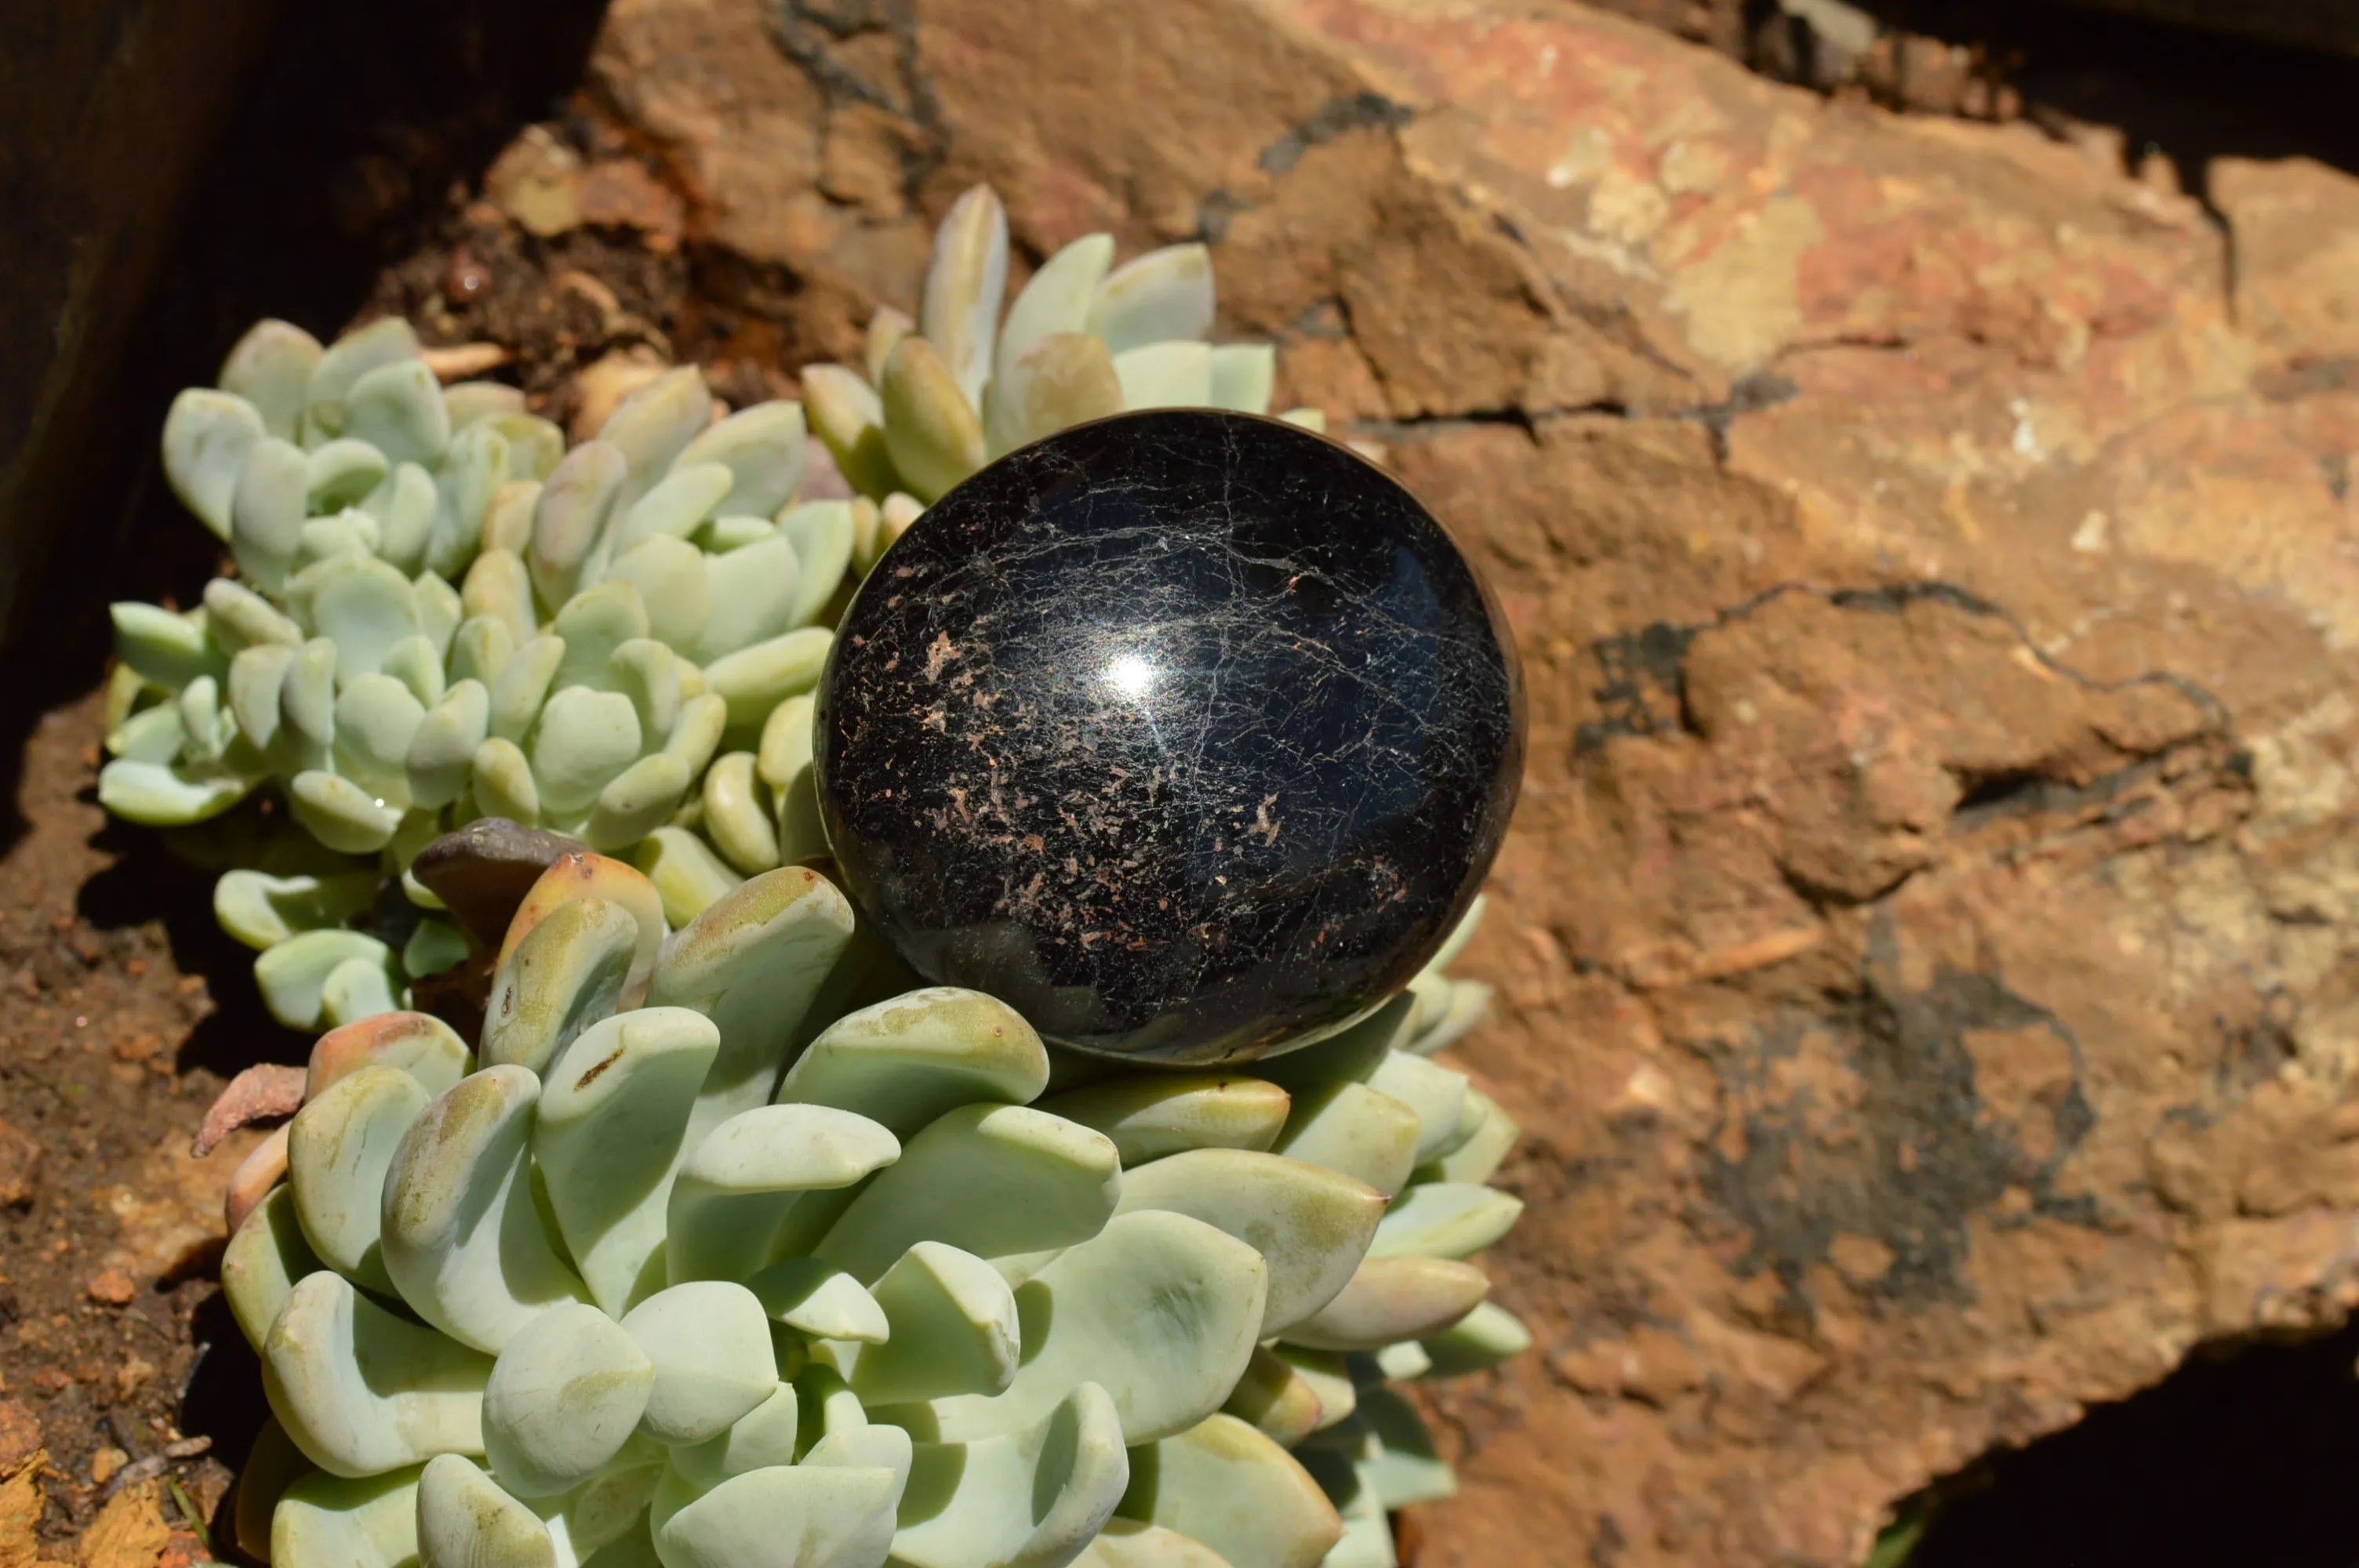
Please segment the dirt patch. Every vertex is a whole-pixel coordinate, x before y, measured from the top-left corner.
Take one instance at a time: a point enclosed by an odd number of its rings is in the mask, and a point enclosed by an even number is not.
[[[236,951],[212,933],[201,881],[110,828],[90,795],[102,716],[92,698],[45,718],[28,741],[16,805],[28,827],[0,865],[0,1423],[8,1448],[24,1448],[28,1432],[49,1457],[37,1532],[53,1559],[71,1559],[70,1541],[101,1516],[111,1472],[195,1433],[214,1438],[211,1451],[171,1465],[167,1474],[201,1515],[219,1501],[252,1427],[185,1408],[183,1394],[201,1364],[245,1355],[209,1276],[220,1242],[218,1184],[239,1155],[234,1140],[203,1164],[187,1159],[188,1131],[223,1080],[205,1058],[287,1046],[282,1032],[252,1011],[214,1005],[215,977],[249,989]],[[156,1490],[168,1523],[183,1523],[169,1485]],[[8,1156],[29,1143],[38,1160]]]

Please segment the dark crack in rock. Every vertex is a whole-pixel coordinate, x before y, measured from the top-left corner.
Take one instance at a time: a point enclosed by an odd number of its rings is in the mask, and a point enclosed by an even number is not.
[[[1360,1017],[1424,965],[1473,898],[1498,848],[1521,773],[1522,702],[1511,642],[1486,590],[1440,524],[1397,482],[1340,446],[1281,422],[1211,410],[1131,414],[1071,430],[1008,456],[946,495],[891,549],[848,611],[822,689],[817,752],[826,826],[846,882],[865,914],[925,979],[999,994],[1056,1042],[1084,1051],[1174,1063],[1238,1062],[1301,1044]]]

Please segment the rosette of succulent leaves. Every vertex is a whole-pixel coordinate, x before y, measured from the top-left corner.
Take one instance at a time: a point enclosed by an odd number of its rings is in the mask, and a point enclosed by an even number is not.
[[[287,322],[263,321],[234,346],[214,387],[181,393],[163,431],[164,468],[179,498],[227,545],[235,566],[189,611],[119,603],[101,803],[120,817],[176,831],[175,847],[220,871],[214,906],[223,928],[254,948],[265,1002],[291,1027],[342,1022],[401,1004],[407,983],[461,961],[467,943],[407,869],[417,849],[447,830],[492,815],[573,835],[655,871],[677,924],[745,876],[823,855],[809,780],[810,699],[847,588],[935,498],[993,455],[1084,418],[1154,405],[1266,408],[1274,360],[1266,345],[1210,345],[1213,277],[1202,245],[1170,246],[1114,268],[1110,236],[1079,239],[1048,259],[1001,317],[1009,245],[1000,201],[982,186],[962,197],[937,234],[918,319],[880,308],[870,329],[866,367],[809,366],[802,402],[766,402],[723,416],[693,366],[671,370],[623,401],[592,440],[572,448],[510,387],[484,381],[440,386],[405,321],[385,319],[325,347]],[[800,499],[807,419],[855,494]],[[284,812],[223,818],[257,790],[284,800]]]
[[[396,1011],[332,1030],[311,1052],[304,1106],[234,1177],[223,1280],[234,1316],[258,1353],[273,1414],[238,1486],[239,1543],[277,1568],[1364,1568],[1394,1562],[1386,1509],[1448,1494],[1453,1484],[1394,1382],[1494,1366],[1529,1341],[1470,1260],[1514,1223],[1519,1201],[1488,1185],[1516,1130],[1465,1077],[1429,1058],[1481,1010],[1482,989],[1440,976],[1473,916],[1409,989],[1345,1033],[1235,1072],[1143,1071],[1053,1054],[1016,1012],[980,992],[904,984],[855,937],[849,903],[815,871],[783,867],[731,888],[675,934],[646,877],[588,851],[560,859],[527,893],[505,933],[487,1022],[474,1051],[431,1016]]]

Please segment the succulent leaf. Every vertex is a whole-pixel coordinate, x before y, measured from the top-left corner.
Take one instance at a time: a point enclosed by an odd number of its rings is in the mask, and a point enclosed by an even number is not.
[[[600,428],[597,439],[614,448],[625,460],[627,475],[614,503],[620,514],[668,473],[689,443],[712,423],[712,400],[700,373],[690,365],[669,370],[625,397]]]
[[[945,358],[923,336],[912,335],[900,340],[889,356],[878,391],[882,400],[885,445],[896,471],[908,489],[929,504],[984,463],[987,451],[984,431],[975,408]]]
[[[1518,1126],[1494,1102],[1469,1086],[1461,1130],[1463,1136],[1456,1146],[1446,1150],[1419,1173],[1433,1180],[1465,1183],[1486,1183],[1495,1173],[1519,1135]]]
[[[439,382],[422,359],[403,359],[383,364],[354,379],[345,397],[342,436],[375,449],[387,463],[413,462],[429,469],[439,465],[448,450],[451,435],[449,416]]]
[[[1362,1484],[1374,1491],[1384,1509],[1396,1509],[1451,1497],[1458,1489],[1451,1467],[1439,1457],[1429,1433],[1412,1405],[1387,1387],[1365,1390],[1349,1427],[1337,1429],[1323,1442],[1342,1447],[1350,1455]]]
[[[1384,1059],[1366,1080],[1368,1087],[1410,1107],[1419,1119],[1416,1155],[1419,1162],[1437,1154],[1455,1138],[1465,1108],[1466,1080],[1462,1075],[1398,1050]]]
[[[306,330],[282,320],[266,319],[248,330],[232,348],[215,379],[222,391],[245,399],[257,411],[270,434],[288,440],[299,437],[310,379],[321,357],[322,346]]]
[[[1345,1287],[1366,1254],[1386,1206],[1382,1193],[1348,1176],[1280,1155],[1231,1149],[1200,1149],[1174,1154],[1125,1172],[1118,1215],[1158,1209],[1188,1214],[1256,1249],[1269,1267],[1266,1306],[1258,1338],[1271,1337],[1321,1311]]]
[[[237,867],[215,881],[213,912],[223,929],[249,946],[264,951],[301,932],[335,926],[369,907],[375,900],[380,879],[371,871],[341,875],[274,877],[255,870]]]
[[[806,627],[750,645],[714,661],[704,672],[709,689],[725,701],[729,727],[756,732],[777,702],[812,689],[818,684],[833,636],[824,628]]]
[[[1225,1561],[1210,1548],[1175,1531],[1116,1517],[1109,1519],[1100,1534],[1073,1560],[1074,1568],[1226,1568]]]
[[[144,826],[176,827],[203,821],[228,810],[245,797],[251,788],[250,781],[230,776],[196,776],[167,764],[119,758],[102,768],[97,791],[101,806],[114,815]]]
[[[1346,1286],[1318,1313],[1286,1330],[1287,1342],[1316,1349],[1375,1351],[1402,1340],[1424,1338],[1440,1332],[1469,1314],[1488,1292],[1488,1281],[1478,1268],[1462,1261],[1410,1256],[1371,1259],[1362,1264]]]
[[[181,719],[178,702],[158,704],[133,714],[106,736],[106,750],[111,756],[166,768],[179,758],[190,736]]]
[[[1112,1398],[1126,1444],[1135,1446],[1187,1430],[1217,1410],[1245,1368],[1264,1312],[1267,1272],[1258,1252],[1198,1220],[1168,1212],[1151,1211],[1117,1217],[1093,1238],[1063,1252],[1016,1292],[1026,1359],[1006,1391],[994,1397],[965,1396],[932,1401],[930,1425],[940,1442],[967,1442],[1023,1429],[1045,1419],[1069,1391],[1085,1381],[1101,1384]]]
[[[775,1088],[785,1045],[852,935],[852,913],[848,902],[825,880],[801,868],[787,868],[751,879],[706,907],[669,945],[656,967],[648,996],[649,1004],[690,1006],[711,1016],[722,1031],[722,1050],[710,1074],[692,1125],[699,1135],[735,1114],[767,1103]]]
[[[1404,1194],[1380,1222],[1369,1255],[1375,1257],[1416,1256],[1462,1260],[1484,1249],[1505,1236],[1523,1212],[1520,1198],[1478,1184],[1434,1182],[1421,1184]]]
[[[429,1098],[446,1092],[472,1069],[471,1054],[454,1031],[439,1018],[415,1011],[388,1011],[334,1029],[320,1037],[310,1054],[305,1090],[307,1101],[323,1096],[333,1084],[368,1066],[397,1068],[418,1081]]]
[[[465,617],[487,616],[503,622],[516,643],[529,640],[538,629],[528,570],[520,557],[504,548],[491,548],[477,554],[461,587],[462,613]]]
[[[892,1328],[883,1309],[867,1289],[845,1273],[810,1257],[788,1258],[757,1271],[745,1281],[771,1318],[811,1338],[869,1345],[885,1343]]]
[[[237,482],[255,445],[266,436],[285,441],[291,433],[270,427],[256,406],[233,392],[190,388],[179,394],[168,414],[162,438],[162,458],[165,473],[177,497],[215,535],[225,541],[230,538],[233,500]]]
[[[720,1434],[702,1443],[675,1445],[669,1453],[669,1465],[679,1485],[674,1490],[709,1490],[737,1476],[769,1467],[791,1465],[797,1461],[801,1423],[797,1391],[791,1384],[781,1383],[761,1402]],[[667,1517],[675,1509],[664,1508]]]
[[[582,834],[593,848],[618,851],[643,841],[674,814],[692,782],[692,773],[687,762],[666,752],[645,756],[617,775],[600,791]]]
[[[440,1453],[481,1453],[482,1391],[492,1367],[491,1358],[376,1305],[340,1275],[324,1270],[297,1281],[267,1332],[260,1353],[272,1410],[307,1456],[330,1474],[356,1478],[414,1465]]]
[[[1125,385],[1114,359],[1099,338],[1074,332],[1044,335],[1003,362],[1002,370],[991,385],[985,406],[985,445],[994,458],[1068,427],[1121,412],[1126,406]]]
[[[1128,1171],[1182,1151],[1211,1148],[1267,1151],[1287,1124],[1290,1099],[1285,1090],[1259,1078],[1223,1075],[1157,1075],[1123,1076],[1049,1097],[1038,1108],[1103,1132],[1114,1141],[1125,1168]]]
[[[690,1112],[719,1044],[719,1033],[707,1018],[682,1008],[648,1008],[607,1018],[582,1033],[557,1061],[544,1088],[532,1145],[560,1232],[598,1305],[617,1317],[663,1284],[667,1212]]]
[[[1112,363],[1122,391],[1123,407],[1129,410],[1162,407],[1209,406],[1212,402],[1212,350],[1199,341],[1152,341],[1114,354]]]
[[[268,949],[255,961],[255,973],[265,1002],[274,1017],[291,1027],[310,1029],[321,1017],[322,997],[331,973],[346,961],[362,960],[382,968],[389,965],[393,955],[385,943],[362,932],[342,929],[323,929],[301,933]]]
[[[909,992],[842,1017],[817,1034],[789,1069],[777,1092],[779,1102],[831,1106],[862,1114],[906,1139],[961,1106],[988,1101],[1020,1107],[1037,1098],[1047,1083],[1049,1070],[1046,1049],[1030,1025],[1005,1003],[981,993],[943,987]]]
[[[484,1389],[483,1422],[487,1461],[500,1486],[519,1498],[554,1498],[585,1481],[619,1454],[638,1426],[655,1383],[655,1365],[625,1328],[603,1311],[582,1303],[560,1303],[544,1312],[496,1357]]]
[[[1214,313],[1213,278],[1209,250],[1201,243],[1187,243],[1149,252],[1114,270],[1097,287],[1088,314],[1087,330],[1103,340],[1117,356],[1140,346],[1174,340],[1201,341],[1211,332]]]
[[[297,1281],[325,1268],[302,1233],[292,1191],[284,1184],[272,1188],[246,1215],[224,1248],[220,1271],[223,1289],[235,1320],[251,1346],[260,1350],[270,1326]]]
[[[678,650],[695,650],[704,633],[709,615],[708,560],[703,552],[684,539],[658,534],[642,539],[618,553],[608,568],[609,580],[627,583],[635,589],[647,615],[647,633]]]
[[[767,1466],[731,1478],[673,1514],[655,1534],[665,1568],[882,1568],[890,1549],[901,1479],[888,1468],[804,1465]]]
[[[124,600],[110,607],[117,656],[148,682],[175,692],[200,676],[222,674],[226,665],[221,653],[207,641],[205,623],[154,606]]]
[[[805,452],[806,431],[802,406],[795,402],[777,400],[750,406],[712,425],[690,440],[672,464],[673,474],[700,464],[718,463],[730,469],[734,481],[714,508],[715,514],[771,517],[792,499],[800,481]]]
[[[942,1241],[990,1260],[1081,1243],[1098,1234],[1114,1211],[1120,1186],[1119,1162],[1111,1141],[1094,1131],[1026,1107],[980,1103],[961,1108],[934,1119],[907,1142],[899,1160],[871,1181],[813,1249],[813,1254],[866,1281],[877,1279],[910,1247],[923,1240]]]
[[[711,1279],[748,1280],[777,1260],[807,1255],[841,1214],[855,1185],[901,1157],[901,1145],[889,1131],[863,1117],[821,1106],[761,1106],[729,1118],[695,1142],[669,1195],[667,1271],[672,1283]],[[794,1280],[778,1276],[766,1290],[788,1292]]]
[[[779,535],[793,546],[799,565],[798,595],[789,621],[799,625],[815,622],[835,592],[853,559],[854,503],[821,499],[788,507],[779,514],[777,525]]]
[[[1314,1384],[1266,1346],[1256,1346],[1245,1370],[1223,1407],[1224,1412],[1244,1421],[1282,1446],[1290,1447],[1325,1424],[1324,1407]]]
[[[379,1253],[379,1219],[386,1175],[402,1136],[431,1098],[416,1077],[395,1067],[370,1065],[343,1076],[305,1104],[290,1123],[288,1147],[289,1176],[304,1236],[322,1260],[353,1281],[384,1294],[393,1290]]]
[[[777,532],[724,555],[699,556],[696,565],[700,580],[695,595],[703,611],[698,633],[677,644],[707,662],[784,633],[816,611],[816,606],[808,607],[801,563],[792,539]],[[815,586],[830,592],[842,577],[841,562],[830,577],[822,559]]]
[[[495,1355],[543,1308],[585,1293],[537,1198],[527,1158],[539,1088],[534,1075],[519,1065],[493,1065],[477,1072],[430,1102],[402,1139],[385,1184],[381,1239],[384,1264],[401,1297],[431,1325],[465,1346]]]
[[[1269,344],[1218,345],[1212,350],[1210,362],[1211,385],[1210,401],[1212,406],[1257,415],[1268,413],[1275,378],[1276,350]]]
[[[1216,1413],[1187,1431],[1135,1452],[1130,1487],[1120,1506],[1125,1516],[1177,1531],[1215,1551],[1234,1568],[1315,1568],[1344,1532],[1342,1519],[1316,1480],[1277,1442],[1234,1416]]]
[[[1004,207],[987,185],[977,185],[962,193],[937,230],[917,322],[919,332],[938,350],[951,381],[970,408],[980,406],[983,387],[991,372],[996,324],[1005,291],[1007,259],[1007,230]],[[886,354],[887,378],[893,355]]]
[[[707,462],[673,470],[648,488],[645,493],[618,516],[603,546],[609,556],[619,556],[645,538],[662,536],[685,538],[713,515],[735,484],[735,472],[723,462]]]
[[[1009,366],[1039,341],[1053,334],[1082,334],[1088,330],[1091,306],[1112,265],[1115,248],[1112,235],[1097,232],[1071,241],[1049,257],[1034,274],[1010,307],[997,342],[995,379],[1006,373]]]
[[[268,1561],[289,1567],[314,1563],[344,1564],[353,1568],[401,1568],[418,1561],[417,1501],[419,1468],[413,1465],[386,1474],[347,1478],[316,1472],[288,1486],[274,1510],[268,1537]]]
[[[660,827],[648,833],[637,850],[637,865],[658,890],[668,922],[685,926],[738,883],[738,879],[695,834],[676,827]]]
[[[1273,1146],[1277,1152],[1355,1177],[1390,1198],[1404,1189],[1416,1165],[1419,1120],[1414,1108],[1364,1084],[1346,1080],[1307,1087],[1296,1097],[1286,1124]]]
[[[873,313],[864,335],[862,368],[870,384],[881,381],[884,364],[893,348],[902,337],[917,330],[916,320],[906,313],[889,305],[879,305]]]
[[[757,1298],[734,1281],[705,1280],[677,1284],[650,1295],[621,1320],[621,1329],[636,1343],[654,1367],[653,1381],[640,1428],[665,1444],[701,1444],[717,1436],[771,1396],[777,1384],[767,1319]]]
[[[484,516],[478,551],[504,551],[521,561],[530,544],[533,521],[544,485],[543,480],[511,480],[497,488]],[[552,455],[552,463],[561,453]]]
[[[1093,1383],[1081,1384],[1042,1421],[1023,1430],[963,1444],[918,1444],[899,1512],[911,1522],[897,1531],[892,1543],[892,1561],[917,1568],[962,1568],[983,1562],[1015,1568],[1060,1568],[1076,1556],[1108,1521],[1132,1477],[1118,1412],[1105,1390]]]
[[[544,633],[520,644],[501,665],[490,687],[490,729],[494,738],[512,742],[522,741],[530,731],[553,685],[566,654],[566,643],[560,636]]]
[[[707,770],[701,795],[705,830],[715,849],[741,873],[750,876],[777,868],[779,861],[778,841],[770,816],[756,795],[756,759],[752,752],[731,752],[716,759]]]
[[[420,351],[414,330],[404,318],[387,316],[347,334],[328,347],[312,366],[305,398],[305,441],[310,445],[314,436],[323,438],[342,435],[346,422],[346,400],[359,379],[381,366],[419,357]]]
[[[886,1340],[860,1346],[845,1377],[864,1405],[895,1405],[963,1394],[994,1395],[1004,1390],[1016,1373],[1019,1345],[1016,1306],[1007,1282],[982,1259],[936,1241],[915,1243],[872,1287],[870,1293],[890,1325]]]
[[[517,1501],[467,1458],[450,1453],[429,1461],[420,1473],[416,1490],[417,1560],[420,1568],[558,1568],[559,1555],[547,1526],[524,1503]]]
[[[582,568],[606,527],[629,473],[629,459],[620,448],[603,440],[592,440],[571,449],[549,474],[535,507],[530,544],[525,555],[529,574],[544,603],[563,606],[580,586]]]
[[[272,1520],[279,1502],[295,1484],[317,1473],[275,1419],[265,1419],[240,1468],[231,1508],[230,1534],[239,1549],[261,1563],[270,1562]]]
[[[804,406],[812,427],[842,475],[857,493],[880,499],[897,486],[894,460],[886,445],[885,406],[877,391],[857,373],[839,365],[809,365],[802,372]],[[875,375],[882,384],[882,361]]]
[[[281,589],[295,568],[310,489],[308,461],[301,449],[272,436],[255,440],[239,473],[230,500],[229,539],[240,572],[267,592]]]
[[[495,974],[482,1044],[482,1057],[486,1065],[512,1065],[537,1074],[547,1069],[582,1032],[617,1011],[641,942],[639,922],[625,905],[601,897],[582,897],[566,901],[529,925],[503,955]]]

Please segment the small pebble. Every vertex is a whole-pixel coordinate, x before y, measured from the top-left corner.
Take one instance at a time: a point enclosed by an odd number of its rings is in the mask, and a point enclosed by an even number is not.
[[[464,251],[454,251],[450,258],[444,283],[444,296],[454,302],[469,302],[480,297],[489,287],[490,276],[487,270]]]
[[[136,1287],[130,1276],[120,1269],[110,1268],[92,1277],[87,1283],[86,1291],[92,1301],[104,1304],[117,1306],[126,1305],[134,1297]]]

